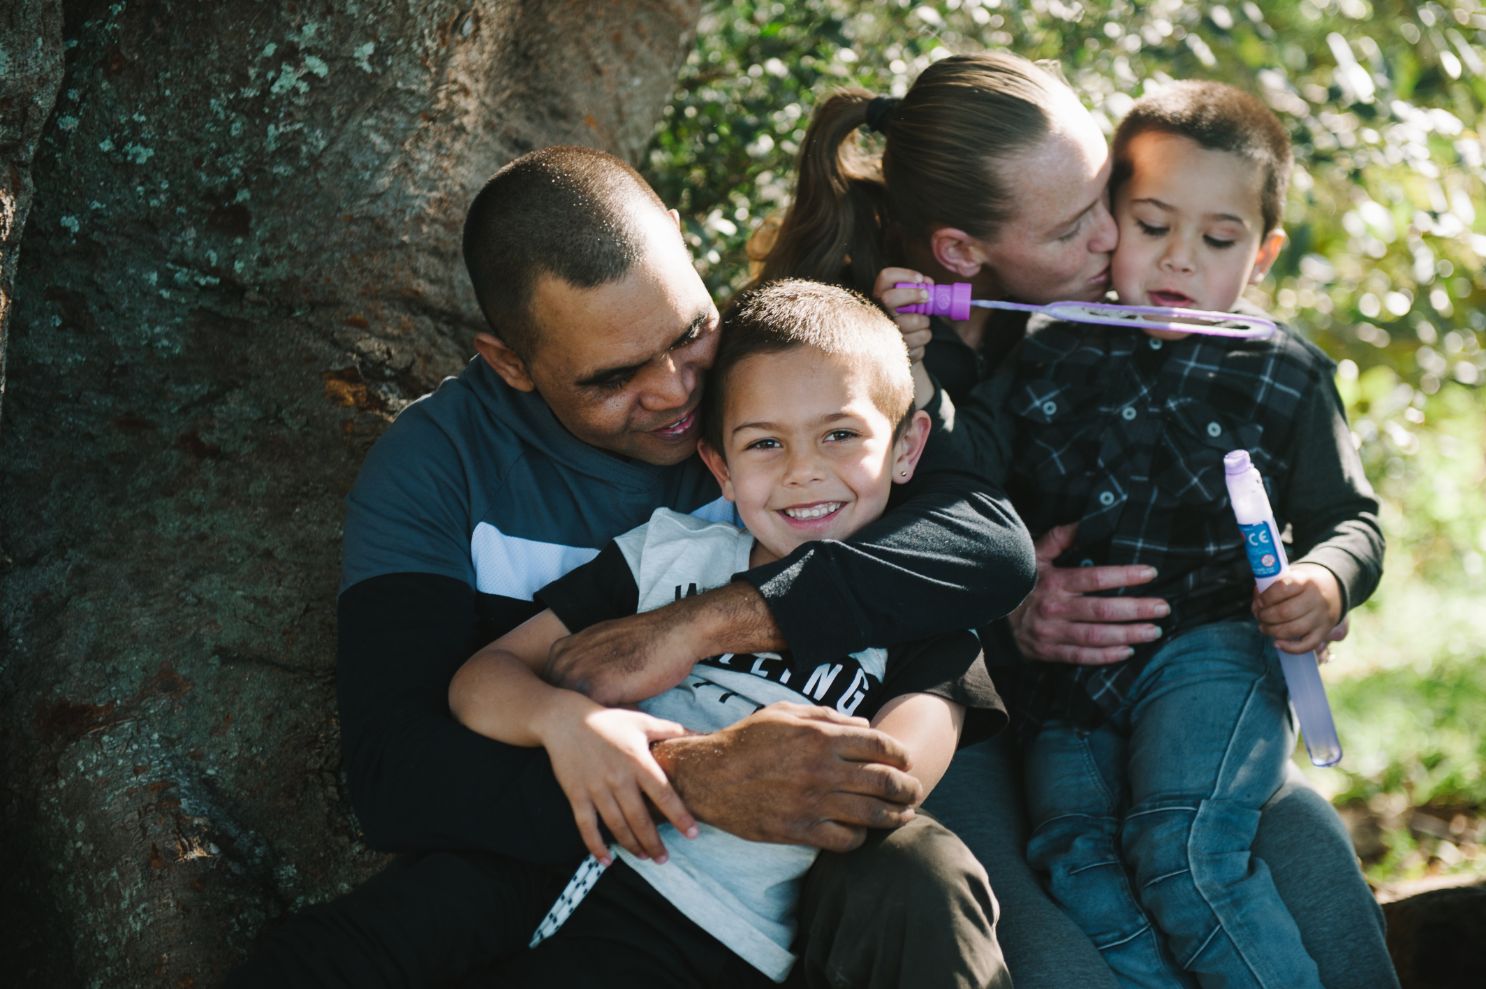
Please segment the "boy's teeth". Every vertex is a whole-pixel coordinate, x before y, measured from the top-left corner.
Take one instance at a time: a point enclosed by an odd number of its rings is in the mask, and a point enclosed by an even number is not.
[[[841,507],[841,503],[826,503],[804,508],[788,508],[784,510],[785,514],[794,519],[801,520],[811,520],[824,517],[836,511]]]

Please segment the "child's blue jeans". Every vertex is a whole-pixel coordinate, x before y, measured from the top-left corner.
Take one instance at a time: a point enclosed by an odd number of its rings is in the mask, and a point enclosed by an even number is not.
[[[1281,784],[1294,741],[1283,680],[1274,646],[1250,620],[1206,625],[1174,637],[1149,660],[1119,712],[1100,728],[1087,732],[1059,722],[1045,726],[1027,748],[1027,785],[1032,829],[1028,860],[1048,880],[1051,894],[1093,940],[1124,987],[1204,986],[1321,989],[1318,973],[1263,863],[1250,856],[1261,807]]]

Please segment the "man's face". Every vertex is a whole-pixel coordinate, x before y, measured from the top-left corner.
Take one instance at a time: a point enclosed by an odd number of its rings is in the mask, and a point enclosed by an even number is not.
[[[621,280],[592,288],[578,288],[551,274],[538,279],[531,304],[538,337],[527,369],[534,386],[564,427],[582,441],[603,450],[656,465],[678,464],[693,453],[699,433],[699,411],[704,375],[717,353],[719,315],[674,225],[668,225],[666,214],[656,213],[655,222],[646,226],[644,255]]]

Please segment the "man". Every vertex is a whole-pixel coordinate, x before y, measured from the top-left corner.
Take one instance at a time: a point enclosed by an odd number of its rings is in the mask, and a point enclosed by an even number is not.
[[[703,379],[716,348],[717,311],[693,268],[676,220],[633,169],[599,151],[556,147],[524,156],[497,174],[474,201],[465,229],[465,259],[490,331],[476,335],[477,357],[461,375],[405,411],[375,446],[348,501],[337,686],[350,791],[369,844],[417,854],[350,895],[292,920],[232,984],[423,984],[459,977],[523,946],[537,920],[516,908],[535,883],[556,895],[583,847],[543,751],[503,746],[460,727],[445,700],[451,674],[474,650],[538,611],[531,595],[662,506],[711,518],[731,517],[694,452]],[[654,755],[695,817],[751,840],[808,844],[849,855],[822,856],[808,886],[801,921],[807,937],[796,978],[821,985],[1000,984],[1006,980],[992,928],[995,909],[981,869],[956,838],[908,808],[920,794],[907,769],[913,754],[886,736],[821,709],[767,708],[718,733],[657,742]],[[790,647],[799,663],[990,621],[1016,607],[1030,588],[1035,561],[1024,528],[980,479],[943,466],[917,477],[900,506],[847,542],[815,542],[720,589],[642,615],[594,626],[558,643],[548,664],[548,676],[606,703],[619,702],[612,674],[642,668],[673,684],[704,656]]]

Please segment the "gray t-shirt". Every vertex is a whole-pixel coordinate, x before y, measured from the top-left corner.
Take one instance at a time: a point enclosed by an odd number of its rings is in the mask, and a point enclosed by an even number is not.
[[[871,713],[889,696],[923,690],[939,693],[973,707],[1002,709],[979,658],[978,643],[969,632],[932,640],[933,661],[915,662],[927,651],[872,648],[808,669],[798,669],[787,654],[725,654],[700,662],[682,684],[640,704],[641,709],[699,731],[718,731],[771,703],[787,701],[824,705],[849,715]],[[749,841],[703,823],[698,838],[687,840],[668,824],[660,827],[670,858],[664,866],[638,859],[616,845],[614,852],[689,918],[770,978],[780,982],[794,963],[795,910],[803,877],[818,852],[810,847]],[[573,629],[598,618],[587,598],[623,601],[632,588],[624,585],[628,575],[636,596],[633,611],[646,611],[727,583],[735,573],[746,570],[754,538],[744,530],[660,509],[646,523],[614,540],[628,574],[621,573],[609,553],[541,592],[538,597]],[[912,662],[914,671],[898,669]]]

